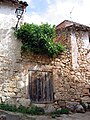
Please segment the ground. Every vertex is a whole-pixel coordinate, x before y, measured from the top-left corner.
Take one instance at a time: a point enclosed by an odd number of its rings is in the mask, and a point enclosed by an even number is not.
[[[0,115],[6,115],[6,120],[90,120],[90,112],[82,113],[77,113],[66,115],[61,115],[61,117],[53,118],[50,116],[31,116],[18,113],[16,113],[6,112],[1,110],[0,113]]]

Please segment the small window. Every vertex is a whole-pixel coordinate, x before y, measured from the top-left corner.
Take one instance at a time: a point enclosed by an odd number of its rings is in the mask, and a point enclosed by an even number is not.
[[[90,92],[90,87],[89,89],[89,94]]]
[[[90,44],[90,33],[88,33],[89,41]]]
[[[33,70],[29,72],[29,95],[32,102],[39,103],[47,103],[53,101],[53,92],[52,77],[52,73],[50,72],[44,71],[44,72],[36,70]]]
[[[89,38],[89,44],[90,42],[90,36]]]

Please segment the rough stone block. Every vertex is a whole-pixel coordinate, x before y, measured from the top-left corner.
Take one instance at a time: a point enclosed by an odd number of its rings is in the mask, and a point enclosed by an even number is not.
[[[19,102],[20,105],[27,107],[30,105],[30,99],[20,98],[18,102]]]
[[[45,113],[50,113],[55,111],[55,109],[53,105],[50,104],[46,106],[44,110],[45,110]]]
[[[0,120],[6,120],[6,115],[0,115]]]
[[[60,100],[56,103],[58,103],[59,107],[64,108],[62,107],[66,107],[66,102],[61,100]]]

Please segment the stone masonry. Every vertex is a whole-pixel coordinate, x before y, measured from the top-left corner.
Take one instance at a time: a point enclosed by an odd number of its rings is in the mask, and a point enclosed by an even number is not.
[[[15,26],[16,20],[13,16],[8,16],[5,10],[5,15],[0,14],[2,15],[2,19],[0,19],[0,102],[4,102],[10,104],[12,104],[28,106],[30,105],[30,97],[28,91],[28,87],[29,81],[28,77],[30,68],[32,70],[51,71],[53,75],[53,92],[54,98],[53,103],[54,101],[56,105],[56,102],[60,100],[73,101],[77,101],[81,99],[87,102],[90,102],[90,47],[89,32],[90,28],[83,25],[77,24],[72,22],[72,25],[71,23],[66,27],[57,29],[57,37],[56,42],[61,42],[66,48],[66,50],[55,58],[48,58],[47,56],[43,56],[30,54],[21,53],[21,47],[22,43],[18,40],[16,39],[14,35],[14,31],[11,27]],[[12,10],[12,7],[10,7],[10,10]],[[3,11],[0,11],[1,14],[2,12]],[[9,9],[8,6],[7,9]],[[7,22],[6,20],[7,17]]]

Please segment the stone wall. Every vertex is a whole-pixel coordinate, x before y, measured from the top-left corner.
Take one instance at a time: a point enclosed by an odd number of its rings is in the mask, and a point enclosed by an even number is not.
[[[65,31],[60,31],[60,35],[57,40],[58,42],[60,41],[66,48],[65,52],[61,53],[57,58],[49,58],[46,56],[35,55],[31,54],[21,53],[21,47],[22,43],[14,37],[14,32],[8,24],[5,24],[8,26],[4,28],[1,23],[0,28],[0,102],[3,102],[11,104],[15,104],[19,105],[21,104],[25,106],[31,105],[30,104],[30,100],[28,90],[28,85],[29,81],[28,77],[29,73],[29,70],[33,70],[50,71],[53,73],[53,88],[54,100],[55,104],[60,100],[72,101],[76,101],[82,99],[87,101],[90,102],[90,97],[89,99],[90,91],[90,44],[88,41],[88,33],[84,31],[72,31],[66,29]],[[11,26],[14,26],[13,17],[11,20]],[[86,40],[87,42],[83,41]],[[4,18],[5,20],[5,15]]]
[[[57,70],[55,75],[57,79],[54,80],[59,82],[56,84],[58,91],[57,93],[55,92],[57,96],[56,97],[57,99],[70,100],[80,100],[80,99],[84,100],[88,102],[90,102],[90,82],[89,84],[90,78],[90,44],[88,34],[88,32],[86,31],[78,30],[80,31],[73,30],[69,31],[69,33],[66,29],[66,33],[68,33],[68,36],[71,36],[71,38],[67,40],[70,42],[65,43],[66,46],[68,51],[67,50],[66,55],[64,52],[64,55],[61,55],[60,59],[57,60],[61,62],[57,62],[59,63],[54,66],[57,68],[60,66],[60,69]],[[70,43],[69,46],[67,43]],[[60,76],[57,75],[60,74]],[[61,38],[61,34],[60,37]],[[61,41],[61,39],[59,40]],[[64,40],[66,40],[65,38]],[[63,68],[62,66],[63,64]],[[61,83],[61,87],[60,85]],[[65,34],[65,31],[64,32]],[[64,62],[65,61],[67,62]]]
[[[88,40],[90,40],[83,37],[83,34],[87,36],[87,32],[80,31],[76,32],[74,30],[74,34],[75,42],[72,38],[73,32],[68,31],[67,30],[65,35],[65,32],[61,32],[64,34],[60,35],[60,42],[62,39],[62,45],[63,43],[66,47],[66,51],[58,56],[58,57],[54,59],[50,59],[46,57],[45,58],[41,56],[32,56],[34,55],[27,57],[28,56],[23,56],[23,60],[24,70],[25,71],[28,73],[28,69],[32,68],[32,70],[35,66],[39,66],[36,68],[43,70],[48,70],[52,71],[53,75],[53,82],[54,96],[54,100],[56,101],[61,100],[78,101],[81,99],[82,99],[86,100],[90,102],[89,96],[90,94],[90,87],[89,83],[90,75],[90,51],[89,53],[90,48],[90,44],[88,44],[88,47],[83,47],[84,44],[85,46],[83,39]],[[76,60],[73,62],[74,58]],[[26,67],[26,71],[25,68],[25,66]],[[27,62],[27,66],[26,64]]]
[[[31,55],[24,54],[23,53],[21,58],[20,53],[20,44],[17,40],[13,39],[15,43],[14,42],[14,46],[19,44],[18,49],[12,50],[12,54],[8,52],[9,54],[8,60],[7,57],[1,57],[2,61],[1,64],[3,68],[4,69],[0,71],[3,79],[1,81],[1,101],[14,104],[14,103],[25,104],[29,105],[30,101],[28,93],[28,77],[29,69],[34,69],[44,71],[51,71],[53,74],[53,83],[54,97],[54,101],[63,100],[67,100],[72,101],[79,100],[84,96],[89,96],[89,74],[90,74],[89,69],[90,65],[89,67],[90,58],[85,56],[88,54],[86,54],[87,52],[84,53],[84,51],[80,50],[80,52],[78,52],[78,68],[74,69],[73,70],[72,63],[72,51],[69,50],[71,49],[68,49],[63,53],[56,58],[55,59],[51,59],[46,56],[42,56],[30,54]],[[14,55],[15,58],[13,60],[13,56],[11,57],[12,59],[10,60],[10,56],[12,55]],[[15,55],[18,53],[18,54],[17,58]],[[80,53],[80,57],[79,55]]]
[[[0,102],[4,102],[8,100],[11,100],[13,96],[15,99],[16,94],[18,91],[15,76],[16,78],[16,72],[17,68],[19,73],[20,71],[20,65],[18,61],[20,61],[17,59],[21,58],[21,42],[15,38],[14,33],[14,29],[13,31],[12,27],[15,27],[17,21],[16,17],[14,13],[15,13],[15,6],[10,6],[6,4],[0,3]]]

